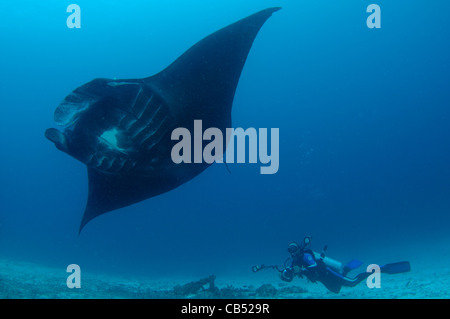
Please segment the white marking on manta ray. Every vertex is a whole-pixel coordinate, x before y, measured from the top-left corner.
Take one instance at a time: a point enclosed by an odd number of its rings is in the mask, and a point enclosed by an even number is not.
[[[126,112],[122,118],[120,119],[119,126],[123,128],[124,130],[128,130],[137,120],[133,115],[133,118],[131,114],[131,113]],[[131,116],[132,118],[131,120],[129,119]]]
[[[94,167],[98,167],[100,164],[99,152],[96,152],[90,156],[90,158],[87,163]]]
[[[155,118],[158,114],[159,113],[161,112],[159,111],[163,111],[163,106],[161,103],[156,110],[149,119],[148,118],[145,124],[146,126],[150,126]]]
[[[164,117],[162,121],[153,129],[145,135],[141,143],[142,144],[146,143],[163,125],[166,122],[167,118],[168,117]],[[164,131],[162,135],[161,133],[161,137],[164,133]]]
[[[138,83],[128,82],[122,81],[124,82],[116,82],[112,81],[107,83],[108,85],[113,87],[117,86],[126,85],[138,85]]]
[[[134,139],[140,134],[148,127],[151,125],[153,120],[161,109],[162,109],[162,105],[159,105],[155,112],[152,115],[147,121],[142,120],[140,123],[138,121],[137,125],[141,125],[142,126],[138,127],[134,134],[131,137],[131,139]],[[153,130],[153,132],[152,135],[154,132]]]
[[[109,170],[111,169],[113,164],[115,160],[114,158],[110,157],[108,158],[104,158],[103,162],[102,160],[102,165],[105,164],[106,164],[106,166],[102,168],[101,166],[101,168],[105,170]]]
[[[110,166],[113,167],[114,165],[114,169],[117,170],[121,170],[124,166],[126,162],[126,159],[124,158],[118,158],[114,160],[113,165]]]
[[[59,126],[69,126],[73,125],[77,121],[80,114],[90,107],[93,100],[89,100],[83,101],[78,93],[72,93],[69,97],[59,105],[55,113],[55,120]],[[73,99],[77,101],[74,102],[69,99]],[[83,102],[78,102],[78,100],[82,101]]]
[[[96,153],[88,155],[89,157],[88,159],[87,157],[86,164],[88,164],[92,163],[92,160],[95,154]]]
[[[126,131],[127,130],[136,123],[136,122],[142,115],[147,109],[148,106],[152,101],[154,95],[152,94],[145,104],[144,106],[143,103],[138,103],[138,100],[143,91],[144,90],[140,87],[132,104],[131,105],[130,109],[130,113],[126,113],[120,120],[120,122],[119,126],[123,127]],[[131,113],[133,112],[137,113],[135,114]]]
[[[137,93],[135,98],[130,109],[131,110],[132,110],[136,107],[136,103],[137,103],[139,97],[143,91],[142,87],[139,87],[139,89],[138,93]]]
[[[105,158],[103,155],[102,157],[98,159],[98,161],[96,165],[97,168],[100,168],[102,166],[105,159]]]
[[[152,100],[154,95],[152,94],[148,100],[145,105],[140,112],[135,115],[137,116],[135,117],[140,118],[144,112],[147,108],[149,104],[150,104]]]
[[[118,145],[117,136],[118,132],[117,128],[113,128],[113,129],[103,132],[103,134],[99,137],[100,141],[101,141],[108,144],[109,146],[118,151],[124,153],[126,153],[126,149],[120,148]]]
[[[88,166],[94,167],[106,173],[112,173],[117,172],[123,170],[128,161],[126,158],[122,157],[117,158],[103,155],[103,152],[98,151],[90,155],[86,162]],[[134,165],[131,166],[134,167]]]

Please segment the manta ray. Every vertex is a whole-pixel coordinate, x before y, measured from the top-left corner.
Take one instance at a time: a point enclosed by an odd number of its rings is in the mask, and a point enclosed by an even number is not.
[[[231,127],[231,111],[236,88],[245,62],[256,35],[269,17],[280,7],[263,10],[217,31],[204,38],[191,47],[164,70],[150,77],[139,79],[113,79],[97,78],[75,89],[57,107],[54,114],[56,124],[63,127],[63,131],[52,128],[46,129],[45,136],[60,150],[85,164],[88,171],[88,201],[80,224],[79,233],[88,222],[100,215],[127,206],[172,190],[194,178],[212,164],[204,163],[174,163],[171,157],[171,150],[175,142],[171,138],[171,132],[178,127],[193,129],[194,120],[202,120],[203,126],[219,128],[224,132],[227,127]]]

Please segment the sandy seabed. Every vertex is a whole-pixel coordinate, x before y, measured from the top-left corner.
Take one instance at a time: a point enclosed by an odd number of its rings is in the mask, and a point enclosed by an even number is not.
[[[375,288],[369,289],[364,282],[353,288],[343,287],[339,294],[330,293],[321,283],[313,284],[304,279],[297,279],[290,283],[281,282],[274,271],[264,271],[254,274],[250,272],[248,276],[236,277],[224,277],[218,276],[209,281],[205,278],[132,278],[100,274],[82,273],[80,288],[68,288],[66,281],[69,274],[63,269],[58,269],[27,262],[4,259],[0,259],[0,299],[114,299],[118,298],[133,299],[251,299],[255,298],[260,299],[270,298],[279,299],[301,299],[310,298],[319,299],[323,298],[330,299],[342,298],[347,299],[419,299],[428,298],[437,299],[450,298],[450,267],[435,269],[428,267],[418,267],[407,273],[394,275],[382,275],[381,288]]]

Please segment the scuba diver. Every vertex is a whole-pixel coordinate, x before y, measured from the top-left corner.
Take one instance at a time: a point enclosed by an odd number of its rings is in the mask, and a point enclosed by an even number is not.
[[[301,245],[295,242],[289,243],[288,248],[291,257],[285,262],[285,267],[275,266],[269,266],[261,265],[252,267],[252,271],[255,272],[265,268],[272,268],[279,271],[281,280],[291,282],[295,276],[302,278],[304,276],[313,283],[320,282],[329,290],[334,293],[339,293],[343,286],[353,287],[369,277],[373,273],[367,272],[363,272],[352,278],[347,276],[350,271],[355,269],[362,265],[362,262],[358,260],[353,260],[345,265],[335,260],[325,256],[327,246],[325,246],[322,253],[315,252],[310,249],[311,243],[311,236],[306,236]],[[408,261],[395,263],[380,266],[381,273],[394,274],[406,272],[410,271],[410,265]]]

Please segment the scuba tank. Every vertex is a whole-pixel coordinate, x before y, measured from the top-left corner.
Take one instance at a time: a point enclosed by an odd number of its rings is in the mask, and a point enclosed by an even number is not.
[[[340,262],[331,258],[328,257],[327,258],[325,254],[328,247],[329,246],[325,245],[322,251],[322,253],[318,253],[313,251],[314,256],[316,260],[322,260],[326,266],[339,273],[344,273],[344,265]]]
[[[322,253],[318,253],[313,251],[315,259],[318,260],[322,260],[325,264],[326,266],[339,273],[343,273],[344,267],[342,263],[338,261],[331,258],[327,257]]]

